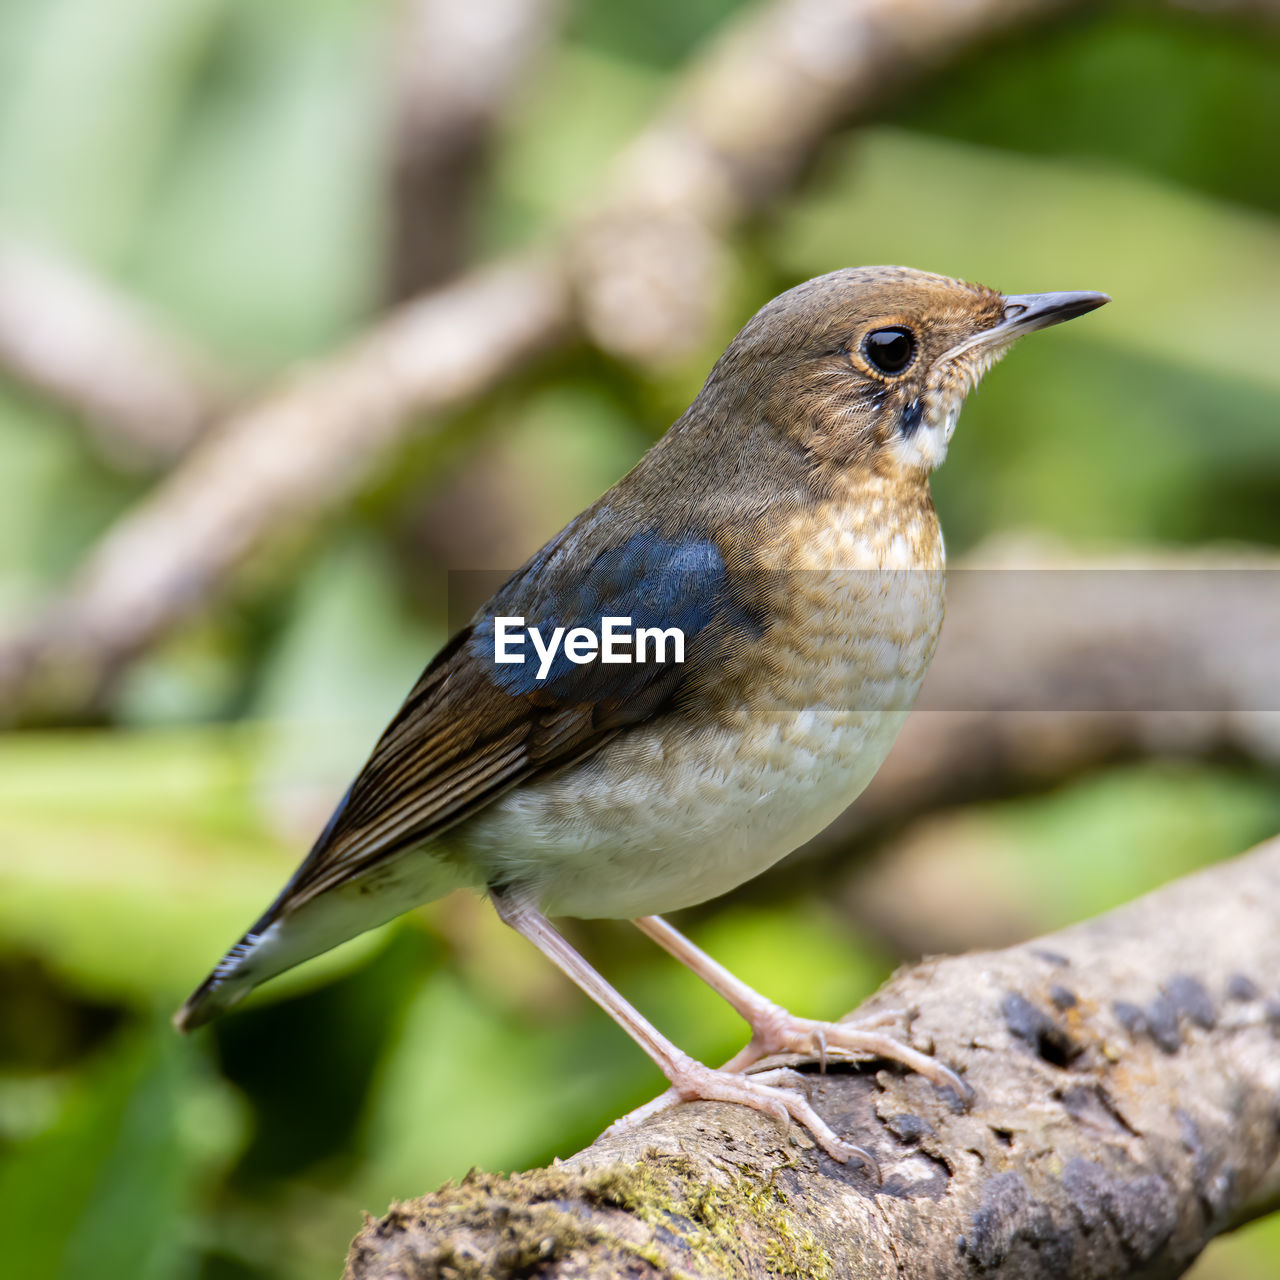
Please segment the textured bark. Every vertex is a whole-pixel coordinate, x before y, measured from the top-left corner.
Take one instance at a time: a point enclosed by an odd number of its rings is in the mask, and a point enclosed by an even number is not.
[[[1106,916],[1008,950],[926,961],[899,973],[858,1012],[904,1009],[912,1042],[957,1067],[976,1094],[968,1110],[919,1079],[875,1063],[801,1076],[813,1104],[839,1133],[874,1152],[883,1182],[858,1165],[840,1166],[755,1111],[704,1102],[669,1109],[624,1136],[605,1138],[560,1164],[507,1178],[480,1173],[366,1223],[349,1253],[346,1280],[425,1280],[429,1277],[786,1276],[1028,1280],[1178,1276],[1213,1236],[1280,1205],[1280,842],[1279,838],[1234,861],[1179,881]]]

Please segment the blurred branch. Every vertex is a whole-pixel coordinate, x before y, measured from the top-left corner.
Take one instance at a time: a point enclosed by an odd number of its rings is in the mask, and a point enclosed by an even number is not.
[[[512,260],[411,304],[358,341],[208,435],[178,470],[106,533],[62,599],[37,626],[0,648],[0,702],[69,711],[99,697],[126,661],[162,636],[222,588],[246,554],[347,499],[377,462],[409,434],[415,418],[484,392],[519,368],[531,353],[568,340],[574,329],[566,292],[576,286],[583,313],[600,342],[619,352],[656,358],[702,334],[715,288],[716,237],[735,221],[759,210],[796,179],[824,135],[843,119],[874,104],[905,75],[938,65],[976,42],[1081,0],[982,0],[947,6],[894,0],[776,0],[735,21],[685,73],[666,112],[626,150],[602,208],[567,235],[556,257]],[[456,327],[443,320],[457,312],[466,316]],[[394,369],[387,369],[387,346],[394,347]]]
[[[595,1275],[722,1277],[900,1275],[947,1277],[1098,1280],[1183,1274],[1211,1238],[1280,1205],[1276,976],[1280,971],[1280,839],[1234,861],[1185,879],[1104,917],[1008,950],[926,961],[896,975],[857,1014],[906,1009],[912,1041],[960,1069],[976,1095],[968,1111],[897,1069],[804,1073],[800,1085],[835,1131],[873,1152],[884,1180],[878,1187],[860,1166],[838,1166],[811,1148],[787,1150],[774,1121],[736,1105],[697,1103],[672,1108],[553,1167],[503,1178],[479,1173],[367,1223],[352,1245],[345,1280],[424,1280],[456,1274],[489,1277]]]
[[[20,382],[84,417],[99,447],[114,460],[132,464],[169,462],[185,449],[226,400],[230,379],[136,303],[76,266],[45,251],[7,241],[0,244],[0,368]]]
[[[1080,4],[1080,0],[985,0],[962,4],[940,4],[932,0],[790,0],[758,7],[724,29],[682,79],[660,117],[623,151],[602,199],[573,241],[573,261],[586,327],[598,344],[628,360],[662,362],[686,353],[705,337],[723,290],[723,233],[738,221],[767,207],[796,182],[824,138],[841,124],[875,108],[911,77],[936,69],[970,47],[1020,23],[1043,19]]]
[[[531,258],[484,270],[394,311],[357,341],[213,429],[178,469],[96,545],[68,595],[29,633],[0,651],[0,691],[26,690],[40,705],[90,706],[108,673],[173,624],[202,606],[218,583],[271,531],[312,519],[360,484],[413,413],[441,412],[472,397],[563,337],[570,325],[569,302],[561,274],[545,261]]]
[[[481,184],[495,128],[523,82],[530,63],[548,41],[561,7],[559,0],[403,0],[394,32],[391,204],[392,234],[388,292],[397,302],[448,279],[467,259]]]
[[[991,945],[1025,935],[1035,924],[1013,888],[1006,894],[980,871],[998,857],[1000,827],[974,804],[1043,792],[1113,764],[1146,759],[1216,761],[1280,770],[1280,671],[1274,662],[1275,636],[1280,633],[1280,556],[1269,550],[1134,551],[1086,557],[1001,538],[969,555],[949,576],[947,617],[925,687],[886,761],[866,790],[840,818],[779,867],[736,891],[740,898],[771,901],[777,894],[834,896],[854,925],[905,957]]]
[[[388,193],[390,236],[384,291],[392,302],[404,300],[448,280],[475,259],[490,159],[501,126],[514,115],[523,88],[560,22],[562,0],[399,0],[392,35],[394,40]],[[475,563],[485,563],[479,537],[493,513],[509,509],[509,496],[478,454],[464,460],[446,495],[424,492],[415,500],[414,545],[404,553],[437,564],[455,563],[447,553],[450,543],[467,545]],[[523,545],[510,563],[523,560]]]

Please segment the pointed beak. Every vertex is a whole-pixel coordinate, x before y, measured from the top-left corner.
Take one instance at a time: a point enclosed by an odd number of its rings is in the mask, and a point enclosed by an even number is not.
[[[1056,292],[1024,295],[1006,295],[1005,300],[1004,320],[990,333],[1001,332],[1011,337],[1034,331],[1075,318],[1098,308],[1110,301],[1109,295],[1095,292]]]
[[[945,354],[949,359],[975,348],[992,347],[1003,348],[1025,334],[1069,320],[1094,310],[1110,301],[1109,296],[1102,293],[1081,291],[1015,295],[1006,295],[1003,319],[999,323],[968,338]]]

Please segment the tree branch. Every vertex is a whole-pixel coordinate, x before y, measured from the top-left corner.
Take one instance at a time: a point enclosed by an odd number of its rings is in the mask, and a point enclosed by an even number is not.
[[[1279,838],[1234,861],[1184,879],[1106,916],[1009,950],[927,961],[899,973],[857,1013],[906,1009],[912,1043],[933,1050],[962,1073],[977,1095],[967,1111],[917,1077],[874,1065],[801,1075],[810,1100],[839,1133],[874,1152],[884,1180],[878,1187],[863,1168],[834,1164],[793,1131],[790,1145],[772,1120],[738,1106],[702,1103],[673,1107],[623,1136],[604,1138],[561,1164],[506,1178],[480,1173],[366,1223],[350,1250],[346,1280],[425,1280],[438,1277],[599,1277],[914,1276],[948,1280],[1084,1280],[1179,1276],[1213,1236],[1280,1205],[1280,842]]]
[[[704,337],[723,291],[723,234],[736,222],[763,209],[794,185],[821,143],[836,127],[877,107],[902,84],[946,64],[966,50],[1020,24],[1043,20],[1080,4],[1081,0],[982,0],[961,4],[895,0],[787,0],[757,7],[724,28],[682,78],[664,111],[620,156],[602,200],[573,240],[573,267],[588,331],[604,349],[639,362],[663,362],[689,351]]]
[[[100,697],[124,664],[217,593],[248,553],[348,498],[374,465],[408,435],[414,420],[487,390],[521,367],[530,354],[567,341],[574,332],[573,291],[600,342],[627,355],[669,354],[671,343],[655,348],[645,334],[670,333],[686,343],[701,332],[714,283],[704,270],[716,234],[773,199],[798,174],[828,129],[909,73],[934,66],[995,33],[1083,0],[974,0],[962,6],[858,0],[777,0],[736,20],[686,72],[668,109],[627,151],[603,207],[539,258],[521,258],[466,276],[377,324],[371,333],[207,434],[180,467],[104,536],[64,595],[37,625],[0,646],[0,704],[38,715],[82,709]]]
[[[157,635],[201,606],[214,588],[272,530],[304,522],[359,485],[391,440],[401,435],[407,411],[441,411],[459,404],[559,340],[570,324],[569,300],[560,275],[545,261],[529,258],[479,272],[393,312],[355,343],[212,430],[184,463],[95,547],[70,591],[39,624],[0,651],[0,703],[21,693],[37,704],[84,707],[100,695],[110,674]]]
[[[197,351],[195,345],[178,338],[137,304],[80,268],[42,249],[0,242],[0,368],[28,387],[83,416],[97,445],[113,460],[135,465],[171,462],[226,403],[231,379]]]
[[[393,114],[391,134],[391,242],[388,293],[399,302],[450,278],[469,259],[476,209],[494,131],[523,82],[532,61],[549,40],[561,7],[559,0],[406,0],[400,6],[393,55]]]

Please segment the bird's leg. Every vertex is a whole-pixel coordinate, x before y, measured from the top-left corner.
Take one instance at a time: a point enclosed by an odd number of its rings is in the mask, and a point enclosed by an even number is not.
[[[707,1100],[739,1103],[771,1115],[786,1127],[791,1119],[805,1127],[828,1154],[841,1163],[856,1155],[876,1171],[875,1161],[867,1152],[838,1138],[798,1090],[778,1087],[778,1083],[800,1082],[795,1073],[783,1070],[749,1077],[707,1067],[681,1051],[615,990],[552,926],[540,912],[519,900],[491,890],[491,898],[501,919],[527,939],[600,1006],[642,1047],[669,1080],[672,1090],[615,1124],[608,1132],[632,1126],[640,1120],[678,1101]]]
[[[751,1027],[752,1038],[742,1051],[724,1065],[723,1071],[743,1071],[764,1057],[784,1052],[812,1055],[825,1065],[828,1055],[855,1058],[882,1058],[901,1063],[941,1087],[951,1088],[963,1099],[970,1098],[972,1090],[946,1065],[886,1033],[884,1026],[898,1022],[900,1013],[883,1013],[866,1020],[847,1022],[827,1022],[798,1017],[752,989],[658,916],[646,916],[633,921],[640,930],[696,974],[732,1006]]]

